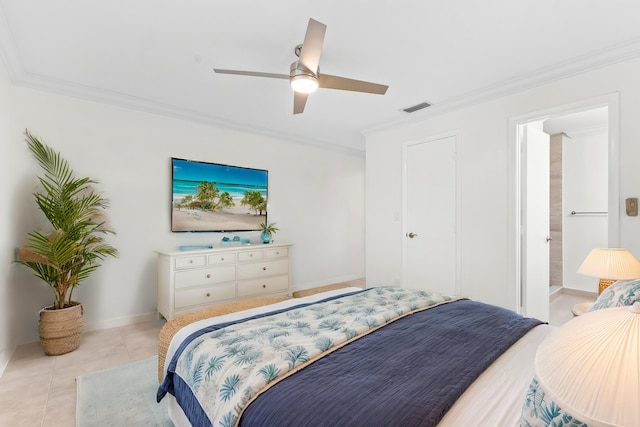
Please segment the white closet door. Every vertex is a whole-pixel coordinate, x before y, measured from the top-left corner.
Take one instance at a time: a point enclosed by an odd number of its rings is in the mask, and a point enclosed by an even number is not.
[[[456,294],[456,240],[456,136],[450,136],[445,138],[405,145],[404,150],[404,241],[403,262],[404,266],[403,287],[428,290],[449,294]]]

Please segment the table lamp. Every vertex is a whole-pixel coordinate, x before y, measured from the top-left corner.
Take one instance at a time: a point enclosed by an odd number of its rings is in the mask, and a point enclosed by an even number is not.
[[[535,370],[538,383],[550,401],[559,406],[561,410],[590,427],[615,426],[640,426],[640,302],[635,302],[633,306],[609,308],[594,311],[573,319],[554,332],[541,343],[535,356]]]
[[[640,278],[640,263],[628,250],[621,248],[595,248],[586,256],[576,273],[599,278],[598,295],[617,280],[626,280]]]

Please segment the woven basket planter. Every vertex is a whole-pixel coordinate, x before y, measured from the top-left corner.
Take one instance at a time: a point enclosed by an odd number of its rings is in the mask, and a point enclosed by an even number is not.
[[[76,302],[71,302],[75,305],[67,308],[54,310],[49,307],[40,310],[39,315],[39,333],[41,344],[46,355],[61,355],[73,351],[79,347],[81,337],[83,329],[83,308],[81,304]]]

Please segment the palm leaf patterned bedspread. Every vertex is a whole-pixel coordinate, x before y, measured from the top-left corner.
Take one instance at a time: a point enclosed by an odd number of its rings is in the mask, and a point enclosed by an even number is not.
[[[187,408],[185,412],[193,425],[232,426],[236,424],[245,407],[263,390],[321,356],[336,349],[353,340],[406,315],[462,298],[421,291],[390,287],[386,288],[374,288],[308,305],[294,307],[286,311],[248,320],[192,335],[191,341],[176,352],[168,368],[168,374],[158,393],[158,401],[168,391],[175,395],[178,403]],[[174,393],[179,388],[181,393]]]

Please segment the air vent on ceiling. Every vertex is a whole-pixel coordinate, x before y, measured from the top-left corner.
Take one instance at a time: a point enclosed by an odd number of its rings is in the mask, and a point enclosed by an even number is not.
[[[430,104],[426,102],[423,102],[406,108],[404,108],[401,110],[407,113],[412,113],[419,110],[429,107],[432,104]]]

